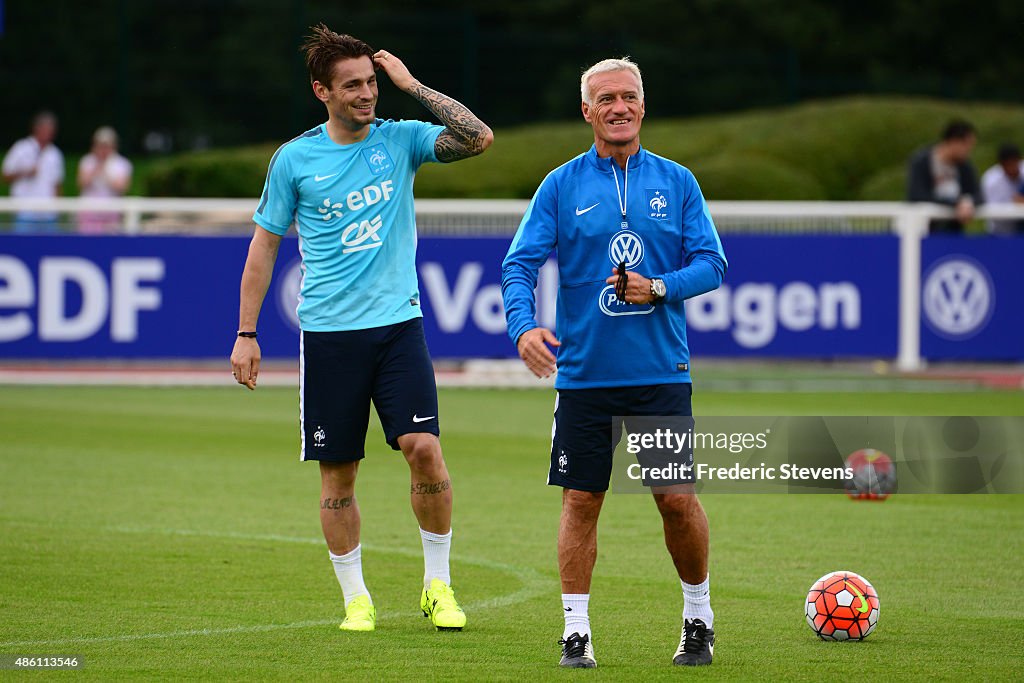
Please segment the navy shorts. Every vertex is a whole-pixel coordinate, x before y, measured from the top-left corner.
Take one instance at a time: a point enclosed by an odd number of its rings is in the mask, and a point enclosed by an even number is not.
[[[626,430],[630,433],[630,417],[640,418],[641,429],[651,426],[651,420],[643,418],[692,416],[692,385],[688,382],[656,385],[566,390],[558,391],[555,408],[548,484],[576,490],[602,492],[609,488],[614,452],[622,436],[623,421],[624,417]],[[644,454],[636,458],[643,467],[665,465],[659,453]],[[682,456],[688,466],[693,466],[692,449]],[[680,456],[673,454],[670,459],[681,463]],[[646,486],[658,483],[644,481]]]
[[[410,433],[428,433],[439,435],[438,405],[435,378],[424,335],[422,319],[418,318],[392,325],[361,330],[334,332],[302,332],[300,377],[302,460],[349,462],[364,458],[371,400],[381,421],[387,443],[398,451],[397,437]]]

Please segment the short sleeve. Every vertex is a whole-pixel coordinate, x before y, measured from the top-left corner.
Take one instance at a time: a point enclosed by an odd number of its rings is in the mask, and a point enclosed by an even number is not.
[[[65,167],[63,154],[57,149],[53,147],[53,153],[51,159],[54,182],[63,182],[65,175]]]
[[[2,168],[3,172],[9,174],[24,171],[31,165],[30,156],[26,154],[27,150],[27,145],[22,141],[17,141],[11,148],[5,156],[3,161]]]
[[[412,157],[414,168],[429,162],[438,163],[435,151],[436,141],[441,132],[445,130],[445,126],[419,121],[402,121],[404,132],[408,137],[408,144]]]
[[[272,157],[260,202],[253,216],[253,221],[274,234],[283,235],[287,232],[294,219],[298,201],[298,196],[295,185],[291,157],[283,146]]]
[[[130,179],[133,171],[132,163],[128,159],[118,156],[115,160],[115,165],[113,169],[113,173],[119,180],[124,181]]]

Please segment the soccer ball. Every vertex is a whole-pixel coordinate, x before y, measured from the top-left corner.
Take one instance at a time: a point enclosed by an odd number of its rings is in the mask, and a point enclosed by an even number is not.
[[[870,448],[854,451],[845,461],[845,466],[853,472],[853,478],[845,482],[846,491],[848,496],[853,499],[885,500],[896,488],[896,471],[894,463],[886,453]]]
[[[813,584],[806,598],[805,613],[807,623],[819,638],[832,641],[863,640],[876,628],[879,615],[879,598],[872,584],[858,574],[847,571],[836,571],[823,576]]]

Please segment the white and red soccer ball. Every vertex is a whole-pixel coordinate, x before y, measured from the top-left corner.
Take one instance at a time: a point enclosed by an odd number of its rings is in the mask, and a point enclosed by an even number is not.
[[[847,571],[837,571],[828,574],[815,581],[806,597],[805,612],[807,623],[819,638],[830,641],[863,640],[876,628],[879,616],[879,597],[872,584],[858,574]]]
[[[881,451],[870,448],[864,448],[850,454],[845,461],[845,467],[852,471],[853,477],[844,483],[848,497],[855,499],[884,500],[896,489],[896,472],[895,465],[889,455]]]

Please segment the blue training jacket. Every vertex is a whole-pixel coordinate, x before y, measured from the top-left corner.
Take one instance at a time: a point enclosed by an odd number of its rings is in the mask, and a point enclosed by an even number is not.
[[[523,333],[538,326],[534,291],[539,269],[557,249],[559,284],[555,333],[562,345],[557,349],[557,389],[592,388],[690,382],[684,300],[715,289],[721,284],[728,264],[706,202],[692,173],[686,167],[642,149],[629,158],[626,175],[611,158],[599,158],[594,147],[547,174],[533,198],[503,262],[502,287],[509,336],[515,344]],[[656,304],[638,305],[618,302],[613,286],[604,283],[620,262],[647,278],[663,278],[668,294]],[[626,227],[622,225],[620,196],[626,200]]]

